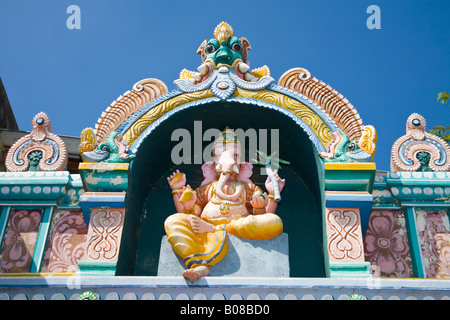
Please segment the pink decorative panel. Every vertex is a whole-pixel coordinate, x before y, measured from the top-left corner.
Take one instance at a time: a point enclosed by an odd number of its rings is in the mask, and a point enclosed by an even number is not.
[[[405,216],[403,211],[399,210],[378,210],[371,213],[364,243],[365,245],[365,257],[366,261],[370,262],[377,276],[388,277],[397,277],[402,278],[413,277],[413,273],[411,263],[411,258],[409,252],[408,238],[405,223]]]
[[[17,210],[12,212],[11,213],[9,223],[4,239],[2,248],[0,252],[0,273],[20,273],[29,272],[32,258],[42,216],[42,210]]]
[[[423,210],[415,209],[416,215],[417,226],[422,252],[423,262],[427,278],[449,278],[450,268],[449,259],[450,261],[449,226],[449,220],[446,210],[434,211]]]
[[[450,233],[438,233],[434,235],[435,245],[438,260],[437,258],[436,278],[450,278]]]
[[[69,272],[75,272],[78,270],[77,265],[78,261],[84,256],[86,246],[87,234],[87,227],[82,212],[78,210],[57,210],[54,214],[52,224],[42,267],[40,272],[64,273]]]
[[[358,208],[326,208],[326,217],[329,258],[330,262],[360,262],[364,261],[363,244],[360,219],[359,210]]]
[[[92,208],[89,228],[88,233],[88,242],[86,250],[86,255],[84,260],[103,261],[117,261],[121,238],[125,208]]]

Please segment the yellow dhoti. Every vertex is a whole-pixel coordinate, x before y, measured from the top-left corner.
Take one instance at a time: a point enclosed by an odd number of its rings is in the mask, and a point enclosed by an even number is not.
[[[261,240],[274,238],[282,233],[283,229],[283,225],[281,219],[275,214],[250,215],[246,217],[230,220],[226,219],[214,220],[204,220],[210,223],[216,225],[215,231],[206,233],[198,234],[193,231],[188,218],[190,215],[176,213],[167,218],[164,225],[168,240],[176,254],[181,258],[188,269],[201,265],[213,265],[220,261],[228,252],[228,243],[227,232],[240,238]]]

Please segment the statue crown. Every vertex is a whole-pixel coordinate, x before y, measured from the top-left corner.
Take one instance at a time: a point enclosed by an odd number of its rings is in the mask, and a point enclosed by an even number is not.
[[[222,144],[235,143],[239,145],[240,147],[240,143],[236,135],[233,130],[232,130],[227,126],[216,139],[214,142],[214,148],[218,143]]]
[[[223,40],[228,41],[229,38],[235,35],[232,27],[227,23],[223,21],[222,22],[218,24],[214,31],[214,36],[219,42],[219,43]]]

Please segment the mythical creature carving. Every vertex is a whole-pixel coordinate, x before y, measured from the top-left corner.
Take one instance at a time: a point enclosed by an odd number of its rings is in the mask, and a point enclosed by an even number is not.
[[[240,144],[233,132],[229,130],[224,130],[214,143],[213,151],[214,161],[207,162],[201,167],[205,180],[194,192],[186,182],[186,175],[177,170],[167,179],[171,189],[177,213],[172,215],[167,218],[164,225],[168,240],[175,252],[184,262],[187,269],[183,272],[183,276],[189,280],[194,281],[209,274],[209,268],[221,260],[228,253],[228,241],[227,234],[248,239],[271,239],[281,234],[283,230],[283,225],[281,220],[275,213],[278,204],[275,198],[274,189],[282,191],[286,181],[280,178],[276,172],[274,181],[268,178],[264,184],[269,194],[265,193],[250,180],[253,170],[252,164],[240,161],[241,153]]]
[[[50,132],[51,130],[51,123],[46,113],[40,112],[32,119],[32,132],[16,141],[9,150],[6,157],[5,164],[8,171],[59,171],[66,169],[68,158],[68,153],[64,141],[58,136]]]
[[[224,100],[231,96],[237,87],[249,90],[260,90],[265,88],[275,80],[270,77],[270,69],[266,66],[256,69],[250,71],[250,67],[247,60],[248,52],[251,48],[250,44],[247,39],[243,37],[239,38],[235,37],[232,27],[227,22],[222,22],[214,29],[214,38],[208,41],[206,39],[200,46],[197,53],[201,55],[203,62],[198,68],[199,73],[183,69],[180,74],[180,79],[174,81],[175,85],[183,92],[196,92],[207,89],[210,89],[215,96]]]
[[[393,145],[391,151],[391,171],[448,171],[450,168],[450,148],[444,140],[427,132],[426,131],[426,121],[424,117],[417,113],[413,113],[408,118],[406,124],[406,134],[398,139]]]
[[[135,158],[135,154],[130,154],[128,145],[123,141],[123,136],[115,131],[112,131],[105,141],[105,142],[101,144],[95,149],[91,151],[86,151],[82,153],[82,157],[87,160],[91,162],[123,163],[128,163]]]
[[[320,156],[324,162],[370,162],[374,156],[372,154],[359,147],[359,145],[355,142],[350,141],[349,137],[345,134],[343,130],[338,130],[340,131],[333,132],[332,135],[333,140],[329,143],[327,147],[327,151],[319,153],[319,157]],[[373,146],[372,150],[375,151]]]

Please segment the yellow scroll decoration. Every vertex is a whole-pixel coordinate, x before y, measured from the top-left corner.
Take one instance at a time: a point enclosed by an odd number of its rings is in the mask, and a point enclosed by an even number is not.
[[[149,110],[130,127],[124,134],[124,140],[130,147],[136,139],[156,120],[171,110],[186,103],[211,97],[213,96],[210,90],[204,90],[199,92],[191,93],[187,93],[177,96],[165,101]]]
[[[252,91],[237,88],[233,96],[249,98],[268,102],[285,108],[299,117],[316,133],[322,144],[326,147],[327,145],[332,139],[330,130],[326,124],[319,116],[306,106],[300,102],[290,97],[270,90]]]
[[[372,160],[376,150],[377,134],[377,132],[373,126],[371,125],[366,125],[365,127],[364,125],[364,130],[359,140],[358,144],[359,148],[360,148],[368,153],[372,154]]]
[[[92,128],[88,127],[88,128],[83,129],[80,136],[79,153],[81,154],[84,152],[90,151],[94,150],[97,144],[95,132]]]

